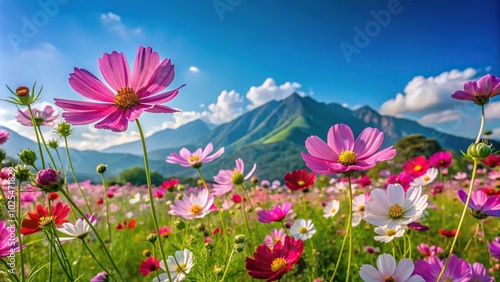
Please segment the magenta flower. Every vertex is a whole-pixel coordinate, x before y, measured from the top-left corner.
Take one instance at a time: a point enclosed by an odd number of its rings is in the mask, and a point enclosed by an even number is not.
[[[453,253],[450,258],[450,262],[445,270],[441,281],[466,282],[471,281],[470,265],[463,259],[457,258]],[[415,268],[413,273],[421,276],[426,281],[436,281],[446,261],[446,259],[442,261],[435,256],[428,257],[428,261],[421,259],[417,259],[414,264]]]
[[[443,249],[441,247],[437,246],[430,246],[426,244],[422,243],[421,244],[417,246],[417,250],[426,258],[434,256],[438,256],[439,254],[443,253]]]
[[[280,205],[276,205],[270,210],[263,210],[258,213],[258,220],[263,223],[277,222],[281,222],[289,212],[291,210],[292,204],[291,202],[287,202]]]
[[[256,168],[256,163],[251,170],[247,175],[243,176],[244,170],[244,163],[239,157],[236,161],[236,168],[233,170],[220,170],[218,174],[214,177],[214,181],[216,182],[213,186],[213,195],[218,196],[223,195],[229,192],[233,189],[235,185],[240,185],[246,180],[250,178],[254,172]]]
[[[500,81],[497,77],[490,74],[487,74],[479,79],[479,81],[469,81],[464,84],[464,90],[459,90],[454,93],[451,97],[459,100],[467,100],[474,101],[476,104],[481,105],[488,103],[490,98],[500,94]]]
[[[496,237],[493,241],[488,244],[488,247],[490,251],[491,256],[496,258],[500,260],[500,237]]]
[[[429,159],[429,164],[434,167],[437,168],[447,168],[451,165],[452,161],[452,156],[450,152],[448,151],[440,151],[442,152],[437,152],[430,156]]]
[[[270,235],[266,235],[263,241],[263,244],[272,250],[277,242],[284,242],[286,235],[286,234],[284,229],[278,229],[280,230],[274,229],[272,229],[270,233],[272,233]]]
[[[478,282],[490,282],[494,281],[494,278],[489,276],[488,274],[488,270],[485,268],[483,264],[475,262],[476,263],[470,264],[471,281]]]
[[[15,252],[19,252],[19,247],[17,237],[16,235],[17,233],[15,225],[7,226],[7,223],[2,221],[1,223],[0,221],[0,258],[8,257],[11,253]],[[11,236],[15,236],[12,239]]]
[[[64,109],[63,117],[71,124],[76,125],[88,124],[99,121],[94,127],[119,132],[126,131],[129,121],[135,121],[144,111],[154,113],[172,113],[178,111],[162,104],[172,100],[178,93],[178,89],[185,85],[174,90],[158,94],[171,84],[175,76],[174,67],[169,59],[164,59],[161,63],[158,52],[153,52],[151,47],[139,46],[136,56],[132,73],[130,73],[129,65],[123,53],[114,51],[110,54],[106,53],[98,60],[99,68],[104,78],[112,90],[87,70],[75,68],[74,73],[70,74],[69,82],[73,89],[84,97],[97,101],[98,102],[68,100],[55,98],[56,105]]]
[[[56,115],[53,106],[47,105],[42,111],[36,108],[32,108],[33,117],[35,121],[35,126],[54,126],[54,121],[59,117]],[[31,117],[28,107],[22,111],[18,109],[18,114],[16,118],[19,123],[25,126],[33,126]]]
[[[469,203],[469,207],[472,211],[473,216],[479,219],[483,219],[487,217],[487,216],[491,216],[500,217],[500,197],[496,196],[489,196],[481,190],[472,192],[471,198]],[[462,190],[458,190],[458,195],[461,201],[465,203],[467,199],[467,193]]]
[[[316,172],[322,174],[334,174],[352,171],[363,171],[374,167],[377,162],[389,160],[395,156],[396,152],[391,146],[378,152],[384,138],[384,133],[375,128],[365,128],[355,141],[352,130],[346,124],[336,124],[329,129],[326,143],[317,136],[311,136],[307,138],[305,145],[310,155],[308,155],[302,152],[302,156],[306,163],[307,167]]]
[[[184,196],[181,200],[174,200],[174,205],[170,205],[170,209],[169,214],[181,216],[186,219],[202,218],[206,215],[211,212],[211,208],[214,202],[214,198],[209,194],[208,190],[204,189],[197,194],[193,193],[188,196]]]
[[[8,139],[10,135],[10,132],[7,131],[2,129],[1,131],[0,129],[0,145],[3,145]]]
[[[213,150],[213,146],[210,142],[203,151],[200,147],[195,152],[191,152],[186,148],[182,148],[179,154],[171,153],[171,156],[167,156],[166,162],[174,164],[178,164],[184,167],[188,167],[199,168],[201,167],[203,163],[208,163],[221,156],[224,152],[224,146],[215,153],[211,155],[209,155]]]

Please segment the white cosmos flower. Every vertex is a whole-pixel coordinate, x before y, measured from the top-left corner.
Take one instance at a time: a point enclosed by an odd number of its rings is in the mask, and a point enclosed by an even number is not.
[[[384,226],[385,227],[375,227],[374,231],[378,234],[380,235],[373,238],[377,241],[380,241],[385,243],[389,243],[391,241],[395,238],[404,236],[405,230],[405,229],[400,226],[396,226],[395,228],[391,229],[388,228]]]
[[[412,183],[409,185],[414,186],[426,186],[432,183],[437,177],[439,173],[439,170],[436,168],[432,167],[427,170],[424,175],[421,176],[414,179]]]
[[[141,196],[140,193],[136,193],[133,197],[129,199],[129,203],[131,204],[135,204],[139,202],[141,200]]]
[[[422,191],[421,186],[412,187],[405,193],[404,188],[398,184],[389,184],[386,190],[380,189],[374,189],[371,193],[371,201],[365,204],[365,209],[366,213],[365,220],[370,223],[377,226],[386,226],[390,229],[394,229],[398,225],[406,225],[419,219],[427,206],[427,195],[421,195]]]
[[[333,200],[327,204],[324,209],[324,217],[327,218],[335,216],[338,213],[340,204],[338,200]]]
[[[61,227],[57,228],[58,231],[65,234],[71,237],[59,237],[59,240],[63,242],[75,239],[82,239],[91,232],[91,228],[83,218],[80,218],[76,220],[75,224],[68,222],[63,223]],[[86,215],[89,220],[94,226],[98,219],[98,218],[93,215],[91,216]]]
[[[359,274],[362,280],[366,282],[382,282],[386,281],[409,282],[426,282],[421,276],[417,275],[412,275],[414,269],[414,265],[411,260],[406,258],[401,260],[397,265],[394,258],[389,254],[381,254],[377,259],[377,269],[371,265],[365,264],[360,268]]]
[[[364,195],[360,195],[353,197],[352,204],[352,212],[353,210],[352,219],[352,226],[355,227],[359,225],[362,219],[364,219],[365,215],[365,205],[369,198],[370,197],[366,194],[362,194]]]
[[[187,249],[182,250],[184,251],[177,250],[174,257],[170,255],[167,259],[167,264],[171,278],[172,278],[172,282],[177,282],[186,280],[186,276],[191,270],[194,265],[193,261],[194,259],[193,253]],[[167,273],[161,273],[158,277],[153,279],[153,282],[166,282],[166,281],[170,282]],[[162,269],[166,271],[165,262],[161,260],[160,265]]]
[[[310,238],[316,233],[316,229],[313,223],[312,224],[312,220],[298,219],[293,224],[290,228],[290,235],[294,237],[296,239],[300,239],[304,241]]]

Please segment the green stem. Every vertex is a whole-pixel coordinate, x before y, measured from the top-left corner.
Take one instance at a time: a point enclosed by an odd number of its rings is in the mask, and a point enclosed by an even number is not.
[[[151,206],[151,211],[153,216],[154,226],[156,231],[158,235],[159,247],[162,256],[162,260],[166,263],[167,259],[164,252],[162,243],[162,239],[160,235],[161,234],[159,228],[157,217],[154,204],[154,198],[152,192],[152,187],[150,171],[147,151],[145,139],[144,135],[139,119],[136,119],[136,123],[140,134],[143,152],[146,175],[147,184],[148,190]],[[166,271],[169,281],[172,281],[171,275],[167,266]]]
[[[37,126],[37,128],[40,134],[41,139],[47,153],[55,169],[57,166],[48,147],[46,143],[42,132],[40,126]]]
[[[65,147],[68,159],[70,169],[75,182],[77,185],[81,193],[84,200],[89,211],[89,214],[93,214],[89,203],[82,188],[81,187],[76,175],[72,162],[71,156],[68,145],[67,137],[65,136],[64,135]]]
[[[21,206],[21,183],[22,182],[18,181],[17,190],[17,201],[16,205],[17,211],[16,210],[17,220],[17,226],[16,224],[17,230],[17,234],[19,250],[21,266],[21,281],[25,282],[24,265],[24,258],[22,245],[21,230],[22,221]]]
[[[253,205],[248,193],[247,190],[243,184],[241,184],[241,186],[244,192],[245,196],[249,203],[253,212],[255,212],[255,208],[254,205]],[[258,238],[260,238],[260,234],[259,225],[257,221],[253,221],[255,222],[255,226],[257,233]]]
[[[466,252],[466,251],[471,243],[471,242],[477,238],[477,236],[480,226],[480,222],[479,220],[476,226],[476,229],[473,236],[469,239],[464,249],[463,250],[463,254],[467,253]]]
[[[352,187],[351,178],[349,174],[348,177],[348,205],[349,209],[348,226],[349,246],[348,263],[346,281],[349,281],[351,263],[352,259],[352,250],[353,246],[352,237],[352,197],[353,199],[352,192]]]
[[[56,236],[52,236],[52,234],[47,230],[45,230],[45,234],[49,243],[51,247],[50,253],[51,252],[52,254],[52,249],[55,253],[57,258],[62,269],[66,275],[68,277],[69,281],[73,281],[73,277],[72,276],[68,271],[67,267],[64,262],[62,258],[60,257],[56,247],[53,239]],[[52,277],[52,275],[50,275],[50,280]]]
[[[486,235],[483,222],[484,221],[480,220],[480,224],[483,235],[483,241],[486,252],[488,255],[488,262],[490,265],[492,264],[491,255],[490,251],[487,244]],[[485,268],[488,268],[488,265],[485,265]]]
[[[75,275],[78,276],[80,265],[83,255],[84,251],[84,247],[82,243],[82,245],[81,252],[79,257],[78,260],[75,270]]]
[[[229,268],[229,264],[230,264],[232,258],[235,251],[234,248],[231,252],[227,263],[226,266],[224,273],[220,281],[220,282],[224,281],[226,274]]]
[[[152,251],[154,263],[156,263],[156,250],[155,250],[156,248],[155,243],[152,243],[153,249],[152,247]],[[155,264],[155,269],[156,277],[157,277],[159,281],[160,280],[159,275],[158,269]],[[162,236],[160,235],[158,234],[158,236]]]
[[[85,221],[89,226],[99,242],[102,248],[102,249],[112,265],[115,270],[122,281],[126,281],[120,271],[110,253],[108,249],[95,227],[90,221],[82,210],[77,206],[70,196],[65,190],[61,189],[60,191],[65,197],[73,208],[77,210],[78,213],[82,216]]]
[[[88,245],[84,239],[83,237],[81,240],[83,245],[88,251],[89,253],[92,257],[97,263],[101,268],[104,272],[105,271],[108,275],[109,276],[114,279],[113,277],[108,271],[99,261],[93,253]]]
[[[106,186],[105,182],[104,173],[101,173],[102,179],[103,190],[106,208],[106,214],[107,226],[109,238],[109,246],[110,252],[112,249],[112,242],[111,227],[109,217],[109,203],[106,191]]]
[[[441,281],[441,279],[449,263],[452,254],[460,233],[460,230],[464,221],[465,215],[468,209],[476,176],[476,173],[478,165],[478,161],[474,160],[472,173],[469,190],[468,192],[468,196],[464,206],[462,214],[451,246],[450,249],[448,256],[444,265],[438,277],[438,281]]]
[[[39,150],[41,158],[42,166],[43,169],[47,168],[45,166],[44,156],[41,145],[40,138],[38,134],[38,131],[36,127],[36,123],[32,112],[31,106],[28,104],[27,106],[30,113],[30,118],[31,116],[32,123],[35,133]]]
[[[409,258],[412,259],[412,247],[411,236],[412,235],[408,234],[408,246],[409,254]]]
[[[250,249],[253,249],[253,241],[254,243],[253,233],[252,233],[248,222],[246,210],[245,205],[245,200],[242,200],[241,203],[241,212],[242,212],[244,216],[244,220],[248,231],[249,233],[249,241]],[[241,184],[241,188],[244,190],[246,189]]]
[[[72,268],[67,255],[60,241],[58,236],[54,235],[56,234],[56,230],[54,225],[49,226],[52,230],[52,234],[54,234],[53,238],[54,237],[55,238],[54,242],[57,247],[59,250],[65,263],[67,268],[68,268],[69,273],[73,278],[73,273]]]
[[[484,105],[481,105],[481,113],[482,111],[481,119],[481,123],[477,138],[476,139],[475,143],[479,143],[481,137],[483,133],[485,122]]]

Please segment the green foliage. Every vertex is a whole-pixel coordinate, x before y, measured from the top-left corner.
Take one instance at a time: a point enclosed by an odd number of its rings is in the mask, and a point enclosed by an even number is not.
[[[427,138],[422,135],[418,134],[412,134],[404,137],[395,143],[394,148],[396,149],[397,153],[393,160],[396,164],[403,164],[405,161],[417,156],[421,156],[422,155],[428,157],[435,153],[443,150],[438,141],[432,138]]]
[[[125,183],[129,182],[134,185],[140,185],[147,184],[145,168],[137,166],[127,169],[123,170],[120,174],[117,180],[121,183]],[[164,178],[160,173],[153,171],[151,173],[151,180],[154,185],[160,185],[164,180]]]

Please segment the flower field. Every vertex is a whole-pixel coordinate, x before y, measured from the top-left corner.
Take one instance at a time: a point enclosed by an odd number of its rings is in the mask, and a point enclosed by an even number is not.
[[[305,148],[302,155],[306,169],[291,170],[280,179],[259,179],[255,172],[259,165],[248,159],[236,159],[232,167],[221,167],[217,175],[206,175],[203,170],[224,153],[224,148],[215,148],[211,143],[192,151],[185,148],[165,156],[165,161],[197,173],[197,184],[193,186],[171,177],[158,186],[152,184],[146,143],[139,120],[142,113],[170,113],[178,111],[164,105],[178,94],[184,86],[162,93],[174,80],[174,68],[169,59],[160,60],[159,54],[140,45],[131,71],[123,53],[104,54],[98,61],[102,75],[111,89],[87,70],[76,68],[69,81],[74,90],[91,101],[56,100],[56,105],[62,108],[65,122],[55,125],[54,108],[36,109],[31,106],[41,98],[41,91],[23,86],[11,90],[12,94],[6,101],[22,107],[17,118],[20,123],[33,129],[39,147],[18,152],[18,159],[1,167],[0,281],[387,281],[494,281],[500,277],[500,157],[484,135],[484,105],[500,93],[500,80],[491,74],[467,83],[449,96],[483,108],[483,118],[476,140],[456,158],[448,150],[413,156],[399,163],[393,161],[399,152],[392,146],[383,147],[384,133],[377,128],[366,128],[356,137],[348,124],[335,124],[322,136],[311,136],[304,140]],[[101,184],[77,178],[69,153],[66,160],[54,154],[57,142],[46,142],[40,126],[53,126],[67,148],[74,126],[96,123],[95,128],[123,132],[132,124],[137,126],[141,136],[147,184],[141,185],[107,183],[106,164],[96,164],[96,173],[102,176]],[[459,160],[468,164],[464,170],[454,170],[451,165]],[[9,132],[0,131],[0,145],[9,142]],[[0,155],[5,161],[8,152],[2,151]]]

